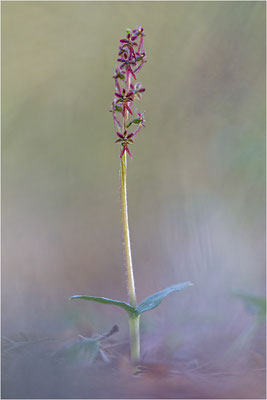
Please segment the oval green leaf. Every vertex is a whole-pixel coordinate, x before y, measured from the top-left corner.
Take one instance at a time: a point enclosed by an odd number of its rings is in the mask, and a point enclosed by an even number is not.
[[[147,298],[141,303],[140,303],[136,309],[136,312],[138,315],[155,308],[163,301],[163,299],[171,293],[175,291],[179,291],[184,289],[193,285],[191,282],[184,282],[179,284],[173,285],[163,290],[152,295]]]
[[[101,303],[115,305],[124,308],[127,312],[131,314],[135,313],[135,309],[129,304],[125,302],[120,301],[107,298],[103,297],[88,296],[82,295],[76,295],[74,296],[73,296],[69,299],[83,299],[97,302]]]

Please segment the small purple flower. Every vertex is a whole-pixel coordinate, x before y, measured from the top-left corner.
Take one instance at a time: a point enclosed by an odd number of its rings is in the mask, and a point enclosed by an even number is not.
[[[146,122],[144,116],[145,113],[138,113],[138,116],[140,120],[141,125],[144,127],[145,127],[144,123]]]
[[[145,124],[144,113],[138,113],[138,117],[140,117],[136,120],[138,121],[138,125],[137,129],[133,132],[133,137],[136,137],[137,133],[138,134],[142,127],[145,127],[144,122]]]
[[[111,107],[110,112],[112,112],[113,118],[113,123],[115,128],[117,128],[117,126],[121,127],[121,123],[120,122],[117,118],[116,115],[116,111],[118,111],[118,107],[116,105],[115,99],[112,103]]]
[[[140,50],[143,46],[143,39],[145,36],[143,32],[143,29],[140,24],[135,31],[134,29],[133,32],[133,34],[138,37],[138,36],[140,37],[140,41],[139,43],[138,50],[136,51],[140,52]]]
[[[146,89],[141,87],[141,83],[139,82],[138,81],[135,85],[131,84],[130,87],[134,94],[136,94],[139,100],[143,97],[142,96],[141,93],[145,92]]]
[[[129,52],[129,59],[131,60],[133,57],[135,60],[135,53],[133,47],[138,46],[138,44],[134,41],[137,39],[137,35],[131,36],[130,32],[127,36],[127,39],[122,39],[121,38],[120,43],[122,43],[122,49],[126,47],[128,48]]]

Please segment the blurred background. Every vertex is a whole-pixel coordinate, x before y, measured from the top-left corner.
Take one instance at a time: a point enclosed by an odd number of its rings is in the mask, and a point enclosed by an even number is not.
[[[255,352],[259,370],[264,364],[264,335],[262,323],[258,323],[257,311],[234,294],[239,293],[260,297],[265,295],[265,2],[2,2],[2,9],[2,300],[2,334],[9,338],[19,333],[43,337],[70,334],[90,335],[109,330],[113,324],[119,325],[118,339],[127,339],[127,318],[123,310],[99,304],[67,300],[71,295],[84,294],[128,300],[123,257],[119,191],[119,151],[109,108],[113,99],[114,83],[112,77],[116,64],[118,42],[125,34],[125,29],[143,25],[146,34],[145,45],[148,61],[137,78],[147,90],[137,106],[137,112],[146,112],[146,125],[131,148],[134,158],[128,162],[128,200],[133,259],[138,301],[169,285],[187,280],[194,282],[194,287],[168,297],[160,307],[143,315],[141,329],[143,355],[154,359],[187,357],[201,363],[196,353],[202,347],[208,360],[221,360],[229,349],[235,360],[246,360]],[[25,356],[18,361],[3,363],[5,397],[37,397],[29,381],[25,383]],[[39,384],[39,395],[57,397],[54,384],[47,393]],[[253,390],[264,393],[264,377],[260,376]],[[91,395],[106,397],[96,391]]]

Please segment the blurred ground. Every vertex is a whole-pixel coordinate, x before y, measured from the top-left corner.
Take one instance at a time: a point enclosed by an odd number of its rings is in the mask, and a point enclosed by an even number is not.
[[[192,398],[264,398],[264,382],[265,338],[262,322],[257,323],[257,315],[232,293],[239,291],[258,296],[265,294],[265,2],[2,2],[2,248],[2,335],[10,340],[20,340],[20,332],[39,341],[18,349],[3,352],[3,398],[147,397]],[[157,309],[143,316],[141,328],[144,362],[164,364],[180,373],[154,380],[146,375],[132,378],[120,363],[129,354],[126,344],[110,365],[76,368],[55,364],[52,355],[67,337],[90,336],[118,324],[120,331],[114,340],[118,342],[127,340],[127,321],[123,311],[102,305],[67,301],[70,296],[76,294],[98,295],[127,300],[122,252],[119,195],[119,148],[116,144],[109,107],[113,96],[113,76],[118,42],[127,27],[134,28],[140,23],[145,27],[148,61],[139,77],[147,90],[137,110],[146,112],[147,125],[133,147],[134,160],[129,163],[129,215],[138,301],[171,284],[187,280],[194,282],[194,287],[170,297]],[[56,341],[38,342],[44,338],[56,338]],[[106,378],[96,379],[101,370]],[[186,373],[185,383],[178,374]],[[208,371],[203,369],[206,363],[211,363]]]
[[[129,361],[129,352],[128,345],[120,344],[115,340],[106,342],[103,348],[109,349],[108,357],[105,361],[99,356],[90,366],[80,352],[78,358],[66,357],[75,336],[69,332],[54,338],[35,338],[15,337],[18,347],[4,351],[3,358],[4,371],[3,376],[4,398],[148,398],[181,398],[209,399],[234,398],[253,399],[264,398],[265,388],[265,355],[261,352],[264,346],[265,332],[262,326],[241,346],[236,347],[242,336],[225,335],[225,333],[207,336],[200,336],[192,341],[185,334],[178,347],[171,346],[166,339],[163,332],[159,332],[151,347],[151,339],[147,337],[143,338],[146,350],[142,360],[139,364],[135,376]],[[189,335],[198,331],[198,325],[189,325]]]

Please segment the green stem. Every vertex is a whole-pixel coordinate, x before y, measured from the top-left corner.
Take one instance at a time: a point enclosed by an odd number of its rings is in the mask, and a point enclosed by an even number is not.
[[[121,183],[120,187],[121,201],[122,223],[123,230],[124,246],[125,256],[126,262],[127,278],[129,301],[131,306],[136,307],[136,299],[134,278],[132,261],[129,229],[128,220],[127,195],[126,177],[127,175],[127,156],[125,152],[121,159],[121,164],[120,179]],[[140,344],[139,321],[139,317],[134,316],[130,316],[129,319],[130,339],[131,351],[131,357],[132,361],[137,361],[140,357]]]
[[[140,356],[140,333],[139,328],[140,316],[135,317],[131,316],[130,318],[129,316],[129,327],[130,333],[131,353],[131,360],[135,362],[139,360]]]

